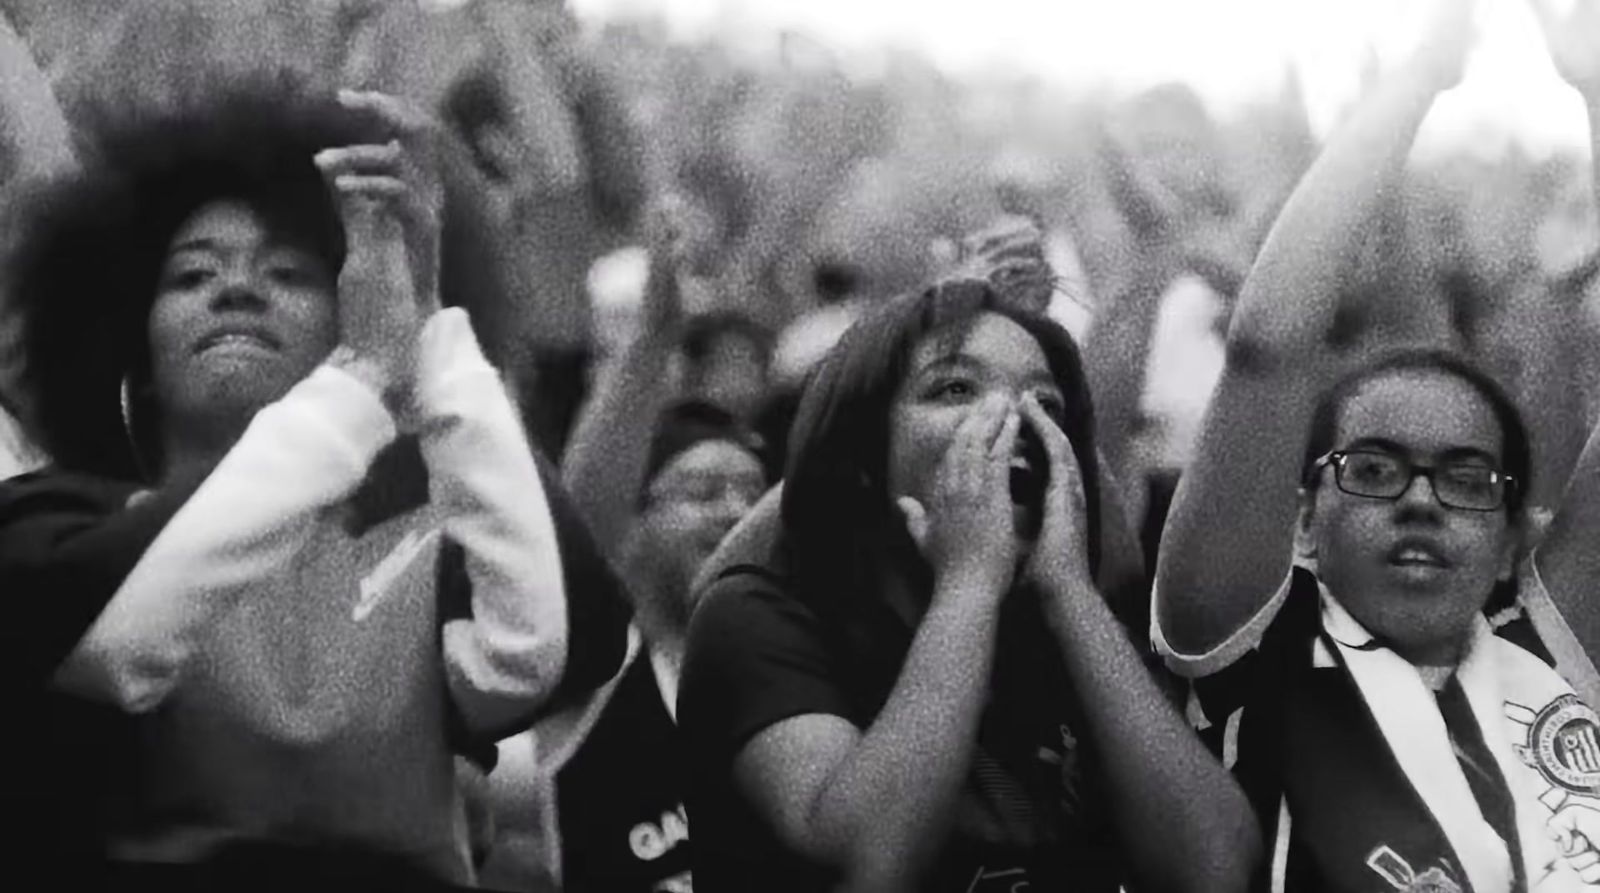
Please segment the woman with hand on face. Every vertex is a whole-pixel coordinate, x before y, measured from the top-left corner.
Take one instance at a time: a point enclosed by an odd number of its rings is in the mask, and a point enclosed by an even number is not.
[[[1518,562],[1530,538],[1526,499],[1539,465],[1520,414],[1493,379],[1450,351],[1412,348],[1374,357],[1365,320],[1378,313],[1347,280],[1378,203],[1397,183],[1414,136],[1437,95],[1459,81],[1468,47],[1472,4],[1444,2],[1426,47],[1392,75],[1332,140],[1285,207],[1245,287],[1228,338],[1228,361],[1162,541],[1152,634],[1172,668],[1193,679],[1199,707],[1273,843],[1258,885],[1270,890],[1537,891],[1594,889],[1600,882],[1600,759],[1595,715],[1557,670],[1547,626],[1536,631],[1516,590]],[[1579,469],[1552,536],[1534,557],[1551,588],[1579,602],[1593,581],[1594,473]],[[1563,30],[1586,35],[1594,58],[1598,5],[1590,1]]]
[[[1242,890],[1259,848],[1245,799],[1160,692],[1094,582],[1102,541],[1090,406],[1075,346],[1055,323],[1007,304],[984,282],[963,280],[890,302],[856,325],[829,357],[803,399],[786,474],[779,541],[769,560],[722,571],[693,616],[679,704],[688,761],[697,890],[1117,890]]]
[[[7,271],[23,334],[25,418],[56,464],[0,486],[0,589],[20,612],[5,639],[6,681],[29,736],[13,743],[29,777],[8,791],[8,813],[31,824],[18,855],[61,870],[84,860],[215,865],[220,883],[471,882],[455,760],[524,727],[549,703],[602,683],[621,659],[626,615],[612,580],[524,436],[514,403],[475,337],[452,283],[464,271],[441,246],[443,145],[412,111],[384,95],[342,92],[336,102],[270,80],[227,87],[195,105],[136,119],[128,131],[97,134],[98,160],[34,196],[29,234]]]

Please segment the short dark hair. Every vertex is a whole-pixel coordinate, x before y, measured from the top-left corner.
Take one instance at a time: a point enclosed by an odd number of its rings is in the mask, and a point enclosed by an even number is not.
[[[727,441],[748,450],[766,470],[763,451],[756,435],[743,425],[730,413],[720,407],[702,400],[686,399],[669,405],[660,412],[652,436],[636,505],[642,509],[648,505],[649,488],[659,474],[675,457],[706,441]]]
[[[1316,462],[1334,448],[1340,414],[1348,401],[1370,382],[1393,375],[1408,373],[1440,374],[1462,381],[1479,393],[1489,405],[1501,429],[1503,470],[1511,476],[1514,482],[1507,495],[1506,508],[1514,516],[1520,514],[1531,484],[1532,468],[1531,441],[1520,413],[1510,398],[1493,378],[1466,359],[1445,350],[1411,348],[1393,352],[1346,374],[1320,394],[1315,405],[1302,465],[1302,483],[1310,491],[1318,485]]]

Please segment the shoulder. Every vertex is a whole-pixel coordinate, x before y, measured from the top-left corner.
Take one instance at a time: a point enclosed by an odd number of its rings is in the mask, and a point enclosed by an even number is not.
[[[139,489],[135,483],[48,468],[19,475],[0,482],[0,523],[12,522],[38,512],[53,511],[71,511],[95,513],[108,513],[125,507]]]
[[[765,565],[737,565],[727,569],[708,585],[691,621],[690,630],[691,652],[708,648],[723,650],[730,648],[755,647],[782,642],[796,644],[805,640],[821,645],[823,627],[818,615],[793,592],[786,577]]]
[[[807,714],[826,714],[850,718],[854,712],[850,685],[820,618],[791,592],[783,578],[766,569],[748,566],[731,568],[712,584],[692,618],[679,698],[679,722],[688,734],[720,753],[731,754],[762,729],[787,718]]]

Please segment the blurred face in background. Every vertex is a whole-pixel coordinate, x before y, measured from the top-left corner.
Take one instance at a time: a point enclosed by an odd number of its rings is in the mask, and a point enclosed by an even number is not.
[[[647,503],[639,519],[636,534],[647,571],[664,575],[656,589],[680,594],[678,603],[664,606],[686,620],[692,608],[689,585],[704,560],[710,556],[727,533],[763,495],[767,486],[764,470],[756,454],[731,440],[702,440],[668,460],[647,488]]]
[[[730,332],[714,340],[705,355],[696,362],[687,362],[685,369],[685,396],[705,401],[721,408],[747,424],[753,421],[759,411],[768,391],[768,356],[762,345],[747,337]]]

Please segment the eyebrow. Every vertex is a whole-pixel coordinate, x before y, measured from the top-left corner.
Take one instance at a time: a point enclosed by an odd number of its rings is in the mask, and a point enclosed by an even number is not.
[[[220,251],[220,245],[215,239],[201,237],[184,240],[174,245],[169,251],[169,255],[175,255],[181,253],[195,251],[208,251],[215,252]]]
[[[1344,450],[1376,449],[1400,455],[1410,456],[1412,451],[1400,444],[1385,438],[1373,437],[1363,437],[1352,441]],[[1471,458],[1483,460],[1495,466],[1500,461],[1496,455],[1485,450],[1473,447],[1452,447],[1441,451],[1437,455],[1441,461],[1451,461]]]
[[[978,371],[987,370],[987,365],[970,354],[958,350],[942,354],[915,370],[914,374],[919,376],[931,372],[951,368]],[[1045,370],[1030,373],[1025,380],[1026,385],[1045,385],[1060,390],[1052,372]]]

